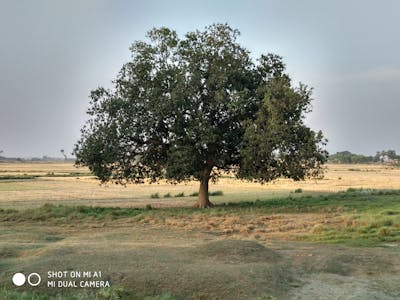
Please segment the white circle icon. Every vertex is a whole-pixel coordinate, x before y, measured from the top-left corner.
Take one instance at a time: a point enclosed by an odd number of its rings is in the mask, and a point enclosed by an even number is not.
[[[36,286],[40,284],[41,280],[41,278],[39,274],[37,273],[33,273],[29,274],[29,275],[27,279],[28,283],[32,286]],[[36,280],[32,280],[32,277],[36,277]]]
[[[12,278],[13,283],[17,286],[21,286],[25,284],[26,279],[25,275],[21,273],[15,273]]]

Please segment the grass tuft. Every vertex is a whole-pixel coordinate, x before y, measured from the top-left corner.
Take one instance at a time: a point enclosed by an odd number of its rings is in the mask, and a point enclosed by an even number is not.
[[[223,191],[217,190],[219,191],[209,192],[209,196],[222,196],[223,195]]]
[[[33,175],[28,175],[24,174],[22,175],[2,175],[0,176],[0,180],[21,180],[34,179],[39,176]]]
[[[387,227],[381,227],[378,232],[378,236],[381,237],[386,237],[391,235],[391,229]]]

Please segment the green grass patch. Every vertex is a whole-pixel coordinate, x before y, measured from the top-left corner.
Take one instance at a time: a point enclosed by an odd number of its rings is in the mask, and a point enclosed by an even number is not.
[[[71,291],[67,292],[59,293],[55,295],[48,294],[35,291],[17,291],[4,288],[0,288],[0,299],[15,300],[84,300],[82,299],[91,300],[127,300],[131,299],[162,300],[173,300],[178,299],[170,293],[166,293],[159,295],[138,297],[133,295],[122,288],[118,287],[111,287],[107,288],[101,289],[96,292],[84,291]]]
[[[79,177],[88,176],[92,176],[94,175],[88,172],[76,172],[62,173],[48,172],[44,175],[37,175],[37,177]]]
[[[219,191],[209,192],[209,196],[222,196],[223,195],[223,191],[217,190]]]
[[[51,204],[46,204],[38,208],[24,210],[20,211],[16,210],[4,210],[0,209],[0,221],[13,221],[17,222],[28,221],[44,221],[57,219],[61,221],[68,221],[76,219],[83,219],[88,218],[97,219],[112,218],[112,219],[124,217],[132,217],[142,213],[146,209],[134,208],[104,207],[78,206],[55,205]]]
[[[90,176],[94,176],[90,173],[79,172],[61,173],[48,172],[44,174],[31,175],[29,174],[8,175],[0,175],[0,180],[30,180],[43,177],[77,177]]]
[[[0,180],[21,180],[34,179],[38,177],[37,175],[28,175],[25,174],[21,175],[0,175]]]
[[[400,216],[396,214],[384,214],[388,210],[381,211],[377,211],[374,207],[369,210],[365,210],[358,213],[353,212],[343,213],[343,224],[340,226],[331,226],[323,224],[318,224],[313,227],[309,235],[302,236],[305,240],[318,241],[333,243],[342,243],[362,246],[373,246],[381,244],[383,242],[400,242]],[[385,196],[381,196],[383,200],[387,200]]]
[[[191,207],[174,207],[153,209],[150,204],[144,208],[94,207],[88,206],[71,206],[47,204],[39,208],[24,210],[8,210],[0,209],[0,221],[14,222],[33,221],[54,221],[60,223],[67,223],[73,220],[94,219],[106,219],[129,218],[133,217],[138,221],[145,217],[155,218],[178,217],[186,217],[194,213],[199,214],[206,214],[211,216],[272,214],[277,213],[334,213],[344,220],[337,226],[331,226],[327,224],[316,225],[309,233],[301,238],[306,240],[338,243],[367,241],[367,244],[378,243],[384,241],[400,241],[400,190],[373,190],[351,189],[346,192],[317,196],[305,195],[297,197],[292,196],[281,198],[241,202],[225,203],[219,204],[211,209],[203,210]],[[2,254],[6,256],[15,254],[8,254],[5,248]],[[183,197],[184,193],[179,193],[174,197]]]

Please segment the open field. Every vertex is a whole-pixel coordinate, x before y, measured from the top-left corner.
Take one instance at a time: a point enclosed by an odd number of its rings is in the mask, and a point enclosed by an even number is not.
[[[400,170],[386,166],[364,165],[328,165],[325,179],[316,181],[294,182],[283,180],[263,186],[226,177],[211,186],[211,191],[222,191],[224,195],[212,197],[212,201],[218,204],[215,208],[201,210],[190,207],[195,201],[195,197],[173,197],[182,192],[187,195],[197,191],[197,183],[174,185],[161,184],[123,187],[111,185],[101,186],[82,169],[76,170],[71,164],[0,164],[0,175],[36,175],[34,179],[0,179],[0,299],[399,299],[400,261]],[[103,272],[103,278],[111,282],[111,289],[48,288],[43,284],[36,288],[14,287],[10,279],[15,272],[40,273],[45,283],[48,270],[90,270]],[[161,198],[150,198],[157,192]],[[172,198],[162,198],[169,192]],[[83,173],[77,179],[76,171]],[[68,177],[56,177],[62,173]]]
[[[187,197],[191,194],[198,191],[198,182],[191,182],[184,184],[172,185],[167,183],[119,186],[114,184],[102,185],[95,179],[88,175],[88,170],[84,168],[77,169],[70,163],[0,163],[0,206],[4,208],[22,208],[37,207],[47,202],[63,204],[132,207],[142,207],[151,202],[154,207],[161,206],[189,206],[195,203],[195,197]],[[224,196],[211,197],[213,202],[218,203],[262,199],[269,199],[288,196],[311,195],[316,195],[342,191],[353,188],[400,189],[400,168],[378,165],[328,165],[324,179],[299,182],[283,179],[265,185],[237,180],[229,176],[224,176],[215,184],[210,184],[210,191],[222,191]],[[29,175],[40,176],[33,179],[5,179],[1,180],[2,176],[31,176]],[[160,199],[151,199],[151,194],[159,194]],[[297,189],[301,189],[303,193],[299,194],[292,193]],[[185,197],[173,197],[180,193],[184,193]],[[162,198],[169,193],[172,198]]]

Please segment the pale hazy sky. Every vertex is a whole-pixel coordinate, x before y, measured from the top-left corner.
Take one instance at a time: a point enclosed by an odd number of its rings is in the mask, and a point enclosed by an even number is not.
[[[110,81],[114,79],[121,66],[130,59],[129,47],[133,41],[144,39],[147,31],[153,27],[166,26],[176,30],[180,35],[216,22],[226,22],[241,31],[240,42],[256,56],[264,53],[273,52],[282,56],[295,82],[301,81],[314,87],[314,111],[306,121],[315,130],[321,129],[329,140],[328,150],[332,152],[347,150],[358,153],[371,154],[383,149],[394,149],[400,152],[399,124],[400,106],[400,1],[334,1],[306,0],[258,1],[254,0],[162,1],[111,1],[0,0],[0,148],[6,156],[61,156],[60,148],[70,153],[79,137],[79,131],[86,119],[85,112],[88,106],[90,90],[100,86],[111,87]]]

